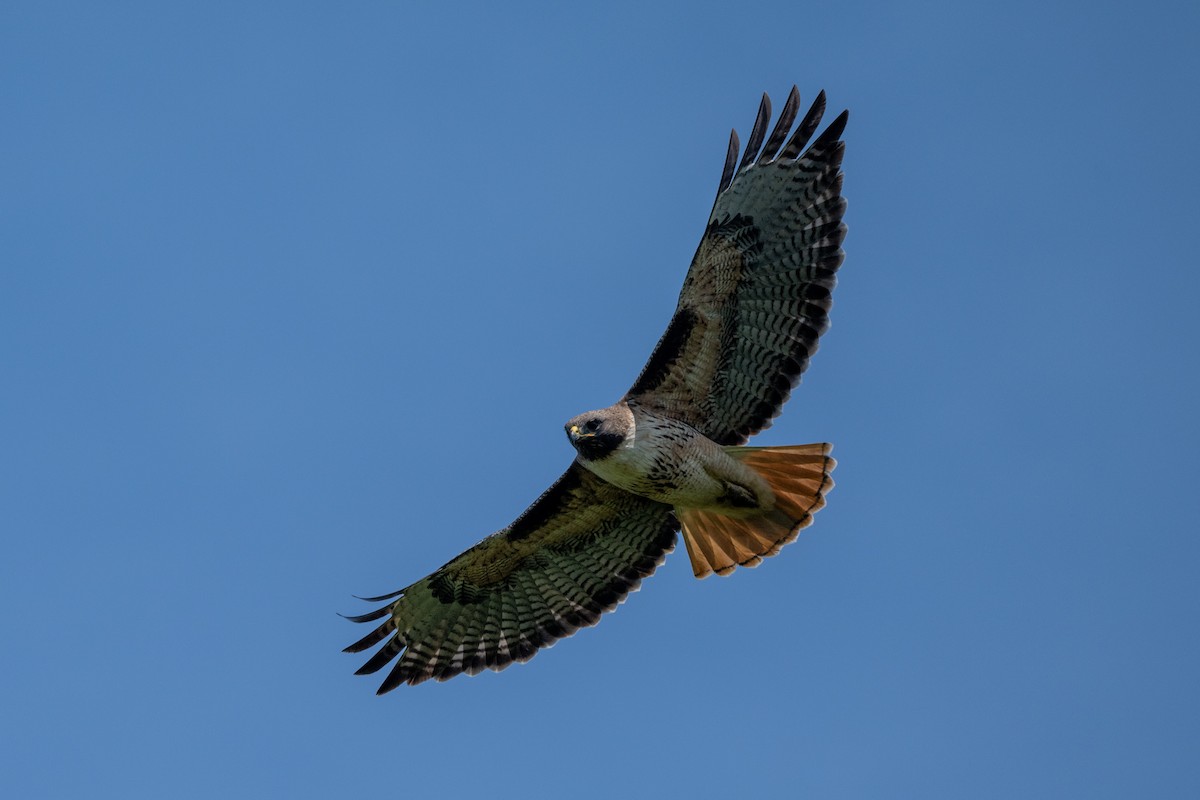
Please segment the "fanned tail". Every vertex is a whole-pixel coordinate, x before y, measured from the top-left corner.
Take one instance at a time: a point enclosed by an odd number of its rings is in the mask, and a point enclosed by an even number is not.
[[[754,567],[797,538],[799,531],[811,524],[813,515],[825,505],[825,494],[835,485],[830,475],[837,463],[829,454],[832,448],[828,442],[804,445],[769,447],[726,447],[725,451],[732,457],[753,469],[765,479],[775,494],[775,507],[770,511],[757,516],[733,517],[711,511],[691,509],[676,509],[695,576],[702,579],[713,573],[728,575],[738,566]]]

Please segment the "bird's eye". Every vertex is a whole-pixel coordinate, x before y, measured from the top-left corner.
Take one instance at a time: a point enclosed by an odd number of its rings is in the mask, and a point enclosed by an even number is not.
[[[592,433],[596,432],[600,428],[601,424],[600,420],[593,418],[586,422],[584,428],[587,432]]]

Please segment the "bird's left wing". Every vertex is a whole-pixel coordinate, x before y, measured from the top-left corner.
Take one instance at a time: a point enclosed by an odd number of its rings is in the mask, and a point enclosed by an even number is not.
[[[668,506],[622,491],[575,464],[511,525],[475,545],[427,577],[398,592],[367,600],[380,601],[398,598],[385,607],[350,619],[356,622],[385,621],[365,637],[345,649],[357,653],[387,640],[356,674],[372,674],[399,657],[377,692],[382,694],[403,683],[415,684],[431,678],[442,681],[461,673],[475,674],[485,669],[500,670],[514,661],[528,661],[539,649],[598,621],[602,613],[613,609],[657,567],[674,546],[678,522]]]

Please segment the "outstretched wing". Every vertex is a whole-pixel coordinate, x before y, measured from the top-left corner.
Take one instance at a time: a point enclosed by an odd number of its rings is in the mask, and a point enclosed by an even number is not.
[[[422,580],[398,592],[366,600],[380,601],[398,598],[384,608],[350,619],[356,622],[385,621],[364,638],[346,648],[346,652],[359,652],[387,640],[356,674],[371,674],[399,657],[377,692],[382,694],[403,683],[416,684],[431,678],[442,681],[461,673],[475,674],[485,669],[500,670],[514,661],[529,661],[537,650],[598,621],[602,613],[613,609],[656,568],[673,548],[678,524],[668,506],[622,491],[575,464],[509,527],[490,536]]]
[[[779,412],[817,348],[818,337],[827,329],[836,272],[844,257],[840,246],[844,237],[841,163],[845,145],[840,140],[849,113],[843,111],[806,151],[805,146],[820,123],[826,102],[822,91],[789,139],[800,102],[794,86],[770,138],[764,135],[772,111],[765,93],[744,156],[737,166],[738,138],[734,131],[710,221],[687,274],[675,314],[649,361],[624,399],[689,423],[719,444],[739,444],[766,427]]]

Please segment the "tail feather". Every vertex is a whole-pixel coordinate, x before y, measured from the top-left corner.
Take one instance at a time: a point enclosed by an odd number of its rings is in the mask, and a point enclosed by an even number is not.
[[[713,511],[681,508],[676,510],[695,575],[701,579],[713,573],[726,576],[738,566],[754,567],[797,538],[799,531],[812,523],[812,515],[825,506],[825,495],[834,485],[830,475],[837,463],[830,455],[831,444],[818,444],[775,447],[727,447],[725,452],[762,475],[775,494],[775,507],[764,514],[744,517],[732,517]]]

